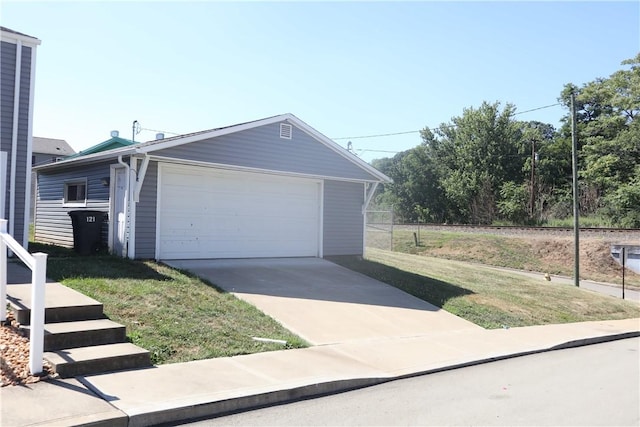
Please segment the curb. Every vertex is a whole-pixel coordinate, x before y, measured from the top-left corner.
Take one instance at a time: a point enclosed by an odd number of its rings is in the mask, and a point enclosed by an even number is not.
[[[341,393],[398,380],[452,370],[530,355],[596,344],[631,338],[640,337],[640,331],[635,331],[569,341],[545,348],[496,356],[434,368],[409,374],[391,377],[357,378],[324,382],[294,388],[263,393],[190,406],[140,414],[128,415],[128,427],[154,426],[158,425],[165,426],[176,425],[182,423],[221,417],[248,411]],[[98,391],[88,387],[91,391],[102,397]]]

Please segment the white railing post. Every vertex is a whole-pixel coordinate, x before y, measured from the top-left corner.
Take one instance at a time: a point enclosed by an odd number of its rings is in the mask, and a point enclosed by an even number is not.
[[[0,235],[0,321],[5,322],[7,318],[7,271],[8,267],[7,262],[7,246],[3,238]],[[7,219],[0,219],[0,233],[7,233]],[[0,195],[0,197],[4,197],[4,195]]]
[[[45,317],[45,290],[46,278],[47,254],[41,253],[33,253],[34,263],[32,274],[31,317],[30,324],[30,344],[29,367],[31,374],[40,374],[43,370],[44,325]]]

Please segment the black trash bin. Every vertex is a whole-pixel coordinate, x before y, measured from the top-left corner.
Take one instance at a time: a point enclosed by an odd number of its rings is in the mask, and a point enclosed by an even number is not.
[[[72,221],[74,245],[74,250],[81,255],[89,255],[98,252],[102,245],[101,232],[106,213],[100,211],[88,210],[76,210],[68,213]]]

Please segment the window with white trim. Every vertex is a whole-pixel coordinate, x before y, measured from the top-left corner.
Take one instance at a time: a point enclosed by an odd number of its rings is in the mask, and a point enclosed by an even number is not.
[[[64,185],[64,199],[63,204],[66,206],[86,206],[87,190],[87,182],[86,178],[81,180],[67,181]]]

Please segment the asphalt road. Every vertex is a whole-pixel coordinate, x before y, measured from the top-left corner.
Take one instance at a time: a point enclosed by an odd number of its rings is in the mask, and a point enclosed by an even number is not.
[[[528,426],[640,426],[640,337],[595,345],[549,352],[391,382],[359,390],[191,423],[195,426],[251,426],[378,425],[443,426],[473,425]]]

